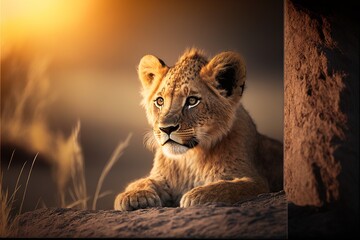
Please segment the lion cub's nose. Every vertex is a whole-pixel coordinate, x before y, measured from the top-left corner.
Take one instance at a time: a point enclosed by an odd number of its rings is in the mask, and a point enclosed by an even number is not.
[[[159,127],[159,128],[161,131],[167,133],[169,135],[173,132],[177,130],[178,130],[179,126],[180,125],[175,125],[177,126],[173,126]]]

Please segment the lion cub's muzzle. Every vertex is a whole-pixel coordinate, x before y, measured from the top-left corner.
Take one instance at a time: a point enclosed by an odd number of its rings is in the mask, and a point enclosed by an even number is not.
[[[166,126],[159,126],[159,130],[156,134],[161,145],[163,146],[168,143],[174,143],[182,145],[188,148],[192,148],[196,146],[198,142],[194,136],[195,134],[194,130],[192,128],[186,129],[181,129],[180,125],[170,125]]]

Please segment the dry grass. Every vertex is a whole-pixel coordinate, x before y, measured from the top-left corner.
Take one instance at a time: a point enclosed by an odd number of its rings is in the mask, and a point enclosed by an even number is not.
[[[38,155],[38,153],[37,153],[34,158],[30,169],[29,172],[26,183],[22,199],[19,211],[19,214],[21,214],[23,205],[25,198],[28,186],[28,185],[30,178],[31,173],[36,159]]]
[[[9,190],[4,188],[3,179],[3,171],[0,162],[0,237],[8,237],[17,235],[18,223],[18,217],[21,213],[23,204],[25,200],[28,185],[33,167],[38,154],[36,154],[32,162],[31,168],[30,168],[25,186],[21,203],[20,207],[17,213],[15,213],[13,217],[11,213],[12,213],[17,192],[20,188],[19,183],[22,173],[26,164],[26,161],[23,165],[20,171],[13,191],[10,197],[9,195]],[[10,160],[7,169],[9,169],[13,158],[14,152],[13,152]]]
[[[70,149],[71,153],[67,155],[71,155],[70,167],[71,179],[71,185],[68,190],[71,198],[72,203],[68,204],[65,203],[65,197],[66,194],[65,189],[60,189],[64,192],[61,193],[64,197],[61,201],[61,206],[70,208],[71,207],[76,207],[82,209],[87,209],[87,204],[88,198],[86,185],[85,172],[85,166],[81,147],[79,142],[80,126],[80,122],[79,120],[68,142],[72,145],[67,149]]]
[[[48,71],[50,62],[49,58],[43,57],[38,57],[30,60],[19,52],[14,51],[1,56],[0,67],[5,66],[2,70],[1,87],[4,87],[5,97],[2,97],[1,108],[0,123],[1,121],[1,140],[5,143],[13,144],[34,153],[38,152],[46,161],[53,166],[53,174],[57,184],[58,192],[60,196],[60,205],[65,207],[65,189],[70,179],[72,174],[78,175],[78,173],[72,173],[72,169],[76,169],[81,168],[82,157],[81,148],[77,141],[79,125],[70,136],[66,136],[62,131],[57,131],[51,128],[48,119],[48,114],[52,104],[56,99],[54,91],[51,87],[51,83]],[[78,194],[82,196],[86,195],[86,189],[74,189],[73,192],[76,198],[82,198]],[[84,186],[81,182],[77,182],[76,186]],[[77,180],[82,181],[80,177],[76,176]],[[84,205],[86,201],[82,200],[81,205]],[[77,163],[79,166],[72,166]]]
[[[79,142],[80,126],[79,120],[70,136],[66,136],[62,132],[51,129],[48,120],[48,111],[56,96],[51,90],[50,76],[48,72],[49,58],[38,58],[30,59],[16,51],[7,54],[2,54],[0,60],[0,67],[5,66],[2,70],[2,85],[7,88],[3,91],[7,93],[6,100],[2,102],[0,118],[1,126],[1,138],[2,142],[16,145],[31,152],[37,153],[30,168],[27,180],[24,186],[21,204],[18,210],[13,209],[16,196],[20,188],[20,178],[25,167],[26,161],[21,169],[14,189],[10,193],[4,185],[3,176],[4,170],[0,168],[0,237],[9,236],[11,230],[16,229],[16,217],[22,213],[26,194],[31,173],[38,154],[52,166],[54,179],[57,185],[57,193],[59,197],[59,207],[73,207],[87,210],[90,197],[87,192],[85,174],[85,166],[81,146]],[[109,192],[100,193],[100,189],[106,176],[119,158],[130,141],[131,133],[124,142],[120,143],[102,171],[93,199],[92,208],[95,209],[98,200]],[[15,151],[11,155],[7,169],[9,170]],[[39,205],[40,199],[35,207]]]
[[[67,154],[70,156],[72,155],[70,164],[71,180],[71,185],[68,190],[71,199],[71,203],[66,203],[66,192],[63,188],[60,195],[61,197],[61,207],[71,208],[88,209],[87,203],[90,198],[87,193],[86,181],[85,176],[85,166],[82,152],[79,141],[80,127],[80,121],[78,121],[77,125],[74,129],[69,141],[73,145],[66,148],[71,150],[73,154]],[[105,166],[102,172],[98,181],[95,193],[93,199],[92,209],[95,210],[96,208],[96,204],[98,199],[110,193],[108,192],[100,193],[101,187],[105,178],[112,168],[117,161],[121,156],[128,145],[131,138],[132,134],[130,133],[125,141],[119,143],[112,155]]]
[[[10,236],[10,229],[11,221],[10,217],[11,208],[12,208],[10,199],[8,194],[8,190],[3,189],[3,175],[1,167],[0,170],[0,237],[6,237]]]
[[[99,197],[101,197],[99,194],[104,180],[107,175],[111,169],[117,161],[121,156],[122,155],[124,150],[128,145],[131,138],[132,134],[130,133],[124,142],[120,142],[117,147],[114,151],[111,157],[105,166],[98,181],[94,197],[93,201],[92,210],[95,210],[96,208],[96,204]]]
[[[20,207],[18,211],[14,214],[10,214],[14,211],[14,204],[16,197],[16,195],[21,187],[19,184],[21,176],[25,167],[27,162],[24,163],[20,171],[12,194],[9,197],[9,190],[4,188],[3,179],[3,171],[0,163],[0,237],[6,237],[17,236],[18,223],[17,219],[22,212],[23,204],[25,200],[28,185],[34,165],[38,155],[38,152],[33,159],[27,178]],[[72,163],[71,172],[72,184],[69,189],[69,193],[72,200],[69,204],[65,204],[65,197],[66,193],[64,191],[62,196],[63,198],[62,207],[72,208],[75,207],[82,209],[87,209],[87,202],[90,198],[87,196],[86,187],[84,161],[82,157],[81,150],[78,139],[80,128],[80,123],[78,123],[73,132],[72,136],[74,151],[73,153],[75,156]],[[99,178],[93,200],[92,209],[95,210],[98,199],[110,193],[108,192],[99,193],[105,178],[108,174],[114,165],[122,155],[124,151],[129,144],[132,134],[130,133],[125,140],[119,143],[104,168]],[[11,156],[7,169],[9,169],[15,152],[15,150]]]
[[[53,174],[57,187],[57,193],[59,196],[59,205],[62,207],[69,207],[66,202],[67,186],[70,179],[73,184],[69,191],[73,204],[69,206],[78,206],[81,208],[87,208],[87,196],[84,172],[84,164],[81,147],[78,141],[78,137],[80,129],[80,122],[78,122],[71,135],[67,137],[61,132],[52,130],[49,126],[47,118],[47,112],[51,104],[54,100],[53,94],[50,90],[50,81],[47,73],[49,61],[46,59],[35,59],[28,64],[21,56],[11,55],[0,60],[2,64],[7,65],[10,69],[4,69],[10,72],[5,74],[6,78],[2,80],[11,85],[13,79],[19,79],[24,83],[15,85],[12,90],[8,95],[2,106],[0,118],[1,124],[1,136],[3,141],[16,145],[31,152],[37,152],[52,165]],[[19,71],[10,71],[17,66],[21,66]],[[22,212],[22,204],[19,211]],[[9,166],[13,158],[11,157]]]

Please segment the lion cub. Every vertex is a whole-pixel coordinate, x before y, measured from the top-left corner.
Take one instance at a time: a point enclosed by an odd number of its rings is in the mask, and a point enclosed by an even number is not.
[[[160,59],[151,55],[147,55],[142,58],[138,67],[138,74],[142,84],[143,105],[152,130],[146,137],[146,145],[155,151],[154,164],[149,176],[138,180],[128,185],[125,190],[116,197],[114,204],[114,209],[124,211],[152,207],[164,207],[175,206],[186,207],[208,203],[221,202],[232,204],[252,196],[282,188],[282,144],[257,133],[256,127],[251,118],[240,102],[244,90],[246,71],[245,65],[239,54],[232,52],[222,52],[209,60],[202,51],[195,49],[188,49],[179,59],[175,66],[169,67]]]

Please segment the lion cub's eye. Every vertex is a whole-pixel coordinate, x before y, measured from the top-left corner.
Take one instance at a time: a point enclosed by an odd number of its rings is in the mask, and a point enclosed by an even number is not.
[[[188,97],[186,101],[186,105],[187,105],[189,109],[194,107],[198,105],[200,102],[200,98],[192,96],[190,97]]]
[[[162,97],[158,97],[154,102],[155,106],[159,108],[161,108],[162,107],[164,103],[164,99]]]

